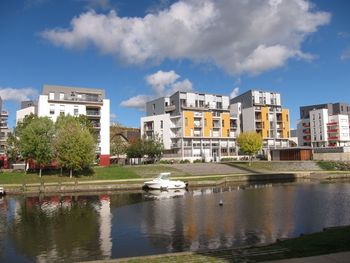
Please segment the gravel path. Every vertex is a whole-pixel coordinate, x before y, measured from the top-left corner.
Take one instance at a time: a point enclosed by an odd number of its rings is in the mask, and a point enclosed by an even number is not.
[[[193,175],[220,175],[224,174],[243,173],[247,173],[247,171],[245,171],[236,167],[233,167],[225,164],[217,163],[190,163],[188,164],[175,164],[169,165],[169,166],[182,171],[185,173]]]

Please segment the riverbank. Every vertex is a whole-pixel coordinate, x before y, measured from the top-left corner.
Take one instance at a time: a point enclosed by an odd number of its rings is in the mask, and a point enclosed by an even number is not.
[[[47,174],[40,178],[35,173],[27,174],[19,172],[0,172],[0,186],[3,186],[8,194],[17,194],[59,193],[113,191],[122,190],[141,190],[144,181],[155,176],[161,172],[172,172],[172,178],[182,180],[187,182],[190,188],[195,187],[204,187],[219,186],[231,183],[237,183],[241,184],[259,182],[259,181],[270,182],[281,180],[293,181],[301,178],[313,180],[324,180],[350,178],[350,171],[323,171],[317,166],[315,162],[253,162],[251,167],[247,162],[231,162],[227,163],[207,163],[164,165],[113,166],[107,167],[97,167],[87,175],[80,175],[71,179],[63,173],[63,176],[52,173]]]
[[[144,184],[145,178],[111,180],[79,180],[75,178],[70,181],[50,182],[33,183],[11,184],[2,184],[7,194],[29,194],[52,193],[94,192],[118,191],[135,190],[141,190]],[[301,172],[276,172],[277,173],[241,174],[209,175],[201,176],[185,176],[171,177],[175,180],[182,180],[188,183],[188,188],[222,186],[228,184],[245,184],[249,183],[285,181],[293,182],[299,179],[306,179],[324,181],[338,179],[350,179],[350,173],[335,173],[331,174],[318,172],[319,173]]]
[[[229,249],[213,250],[190,252],[168,253],[169,254],[147,256],[127,258],[107,260],[89,261],[89,263],[98,263],[107,262],[111,263],[124,262],[131,262],[135,263],[142,262],[147,262],[151,263],[160,262],[242,262],[260,262],[283,259],[299,258],[320,255],[324,255],[346,251],[350,251],[350,226],[346,226],[342,227],[338,227],[325,229],[321,232],[311,234],[303,235],[297,238],[283,240],[279,240],[275,243],[267,245]],[[305,262],[308,262],[306,258]]]

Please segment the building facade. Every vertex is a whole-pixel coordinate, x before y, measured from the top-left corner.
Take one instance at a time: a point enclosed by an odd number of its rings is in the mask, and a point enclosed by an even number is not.
[[[23,103],[23,108],[17,112],[16,119],[18,121],[31,113],[35,113],[40,117],[46,116],[50,118],[55,122],[58,116],[62,115],[69,115],[74,116],[85,115],[90,120],[98,135],[98,144],[96,151],[100,158],[100,166],[108,166],[110,162],[110,101],[105,98],[105,94],[103,89],[96,89],[72,87],[58,86],[44,85],[43,91],[38,100],[37,104],[26,103],[28,107],[25,107],[25,103]]]
[[[5,153],[6,144],[8,136],[8,135],[11,131],[8,125],[8,116],[9,116],[7,111],[3,109],[3,104],[1,96],[0,99],[0,155],[6,154]]]
[[[225,157],[236,155],[236,138],[239,132],[239,121],[236,115],[230,112],[230,104],[228,96],[188,92],[177,92],[168,97],[164,97],[151,101],[146,104],[146,110],[147,116],[141,118],[141,136],[147,139],[158,137],[163,142],[165,151],[164,158],[173,158],[194,160],[197,159],[211,160],[215,161]]]
[[[265,154],[269,152],[269,149],[282,148],[289,147],[290,129],[290,125],[289,110],[285,108],[282,108],[281,97],[280,93],[266,91],[250,90],[230,100],[231,107],[231,111],[238,116],[241,131],[245,132],[248,131],[255,131],[263,136],[263,150]]]
[[[300,107],[300,119],[298,122],[298,141],[300,146],[321,147],[335,147],[350,146],[349,118],[350,114],[350,108],[348,104],[344,103],[335,103],[333,104],[329,103],[325,104],[313,105]]]

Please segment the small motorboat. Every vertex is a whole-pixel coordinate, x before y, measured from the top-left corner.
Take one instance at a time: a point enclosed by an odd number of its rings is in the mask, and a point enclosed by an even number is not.
[[[5,195],[5,191],[3,187],[0,187],[0,196],[1,196]]]
[[[187,185],[185,182],[178,180],[170,180],[169,178],[171,174],[170,172],[165,172],[167,173],[160,173],[158,177],[150,181],[148,181],[144,182],[145,186],[149,188],[150,189],[157,189],[161,190],[174,189],[183,189],[187,187]]]

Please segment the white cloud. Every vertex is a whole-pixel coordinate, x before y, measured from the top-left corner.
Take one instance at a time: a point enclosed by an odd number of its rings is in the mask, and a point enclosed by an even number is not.
[[[234,87],[231,93],[230,96],[231,99],[237,97],[239,92],[239,87],[235,87],[235,89]]]
[[[340,58],[341,60],[345,60],[350,59],[350,46],[348,47],[342,51]]]
[[[146,102],[151,101],[153,97],[152,96],[144,95],[138,95],[133,97],[132,97],[129,99],[121,102],[120,106],[131,108],[135,108],[140,110],[144,110],[146,106]]]
[[[152,87],[156,94],[156,95],[160,95],[164,94],[165,88],[166,88],[175,83],[175,82],[180,76],[173,71],[166,72],[159,70],[159,71],[153,74],[146,77],[146,80],[148,84]]]
[[[70,28],[63,28],[49,29],[41,33],[43,37],[57,46],[74,49],[92,45],[105,54],[110,54],[127,63],[132,64],[159,63],[165,59],[188,59],[196,62],[213,63],[231,74],[254,73],[260,73],[284,65],[289,58],[303,58],[301,48],[302,43],[308,35],[317,31],[318,27],[329,23],[331,15],[314,9],[314,5],[305,0],[272,0],[268,1],[244,0],[189,0],[175,2],[169,7],[147,15],[143,17],[121,17],[115,11],[111,11],[107,14],[99,14],[94,11],[87,11],[72,19]]]
[[[140,110],[144,110],[147,102],[153,99],[160,98],[158,97],[168,96],[177,91],[192,91],[192,83],[187,79],[180,81],[177,80],[181,77],[174,71],[170,71],[166,72],[161,70],[153,74],[149,75],[145,78],[147,84],[152,88],[152,95],[139,95],[132,97],[127,100],[121,102],[121,106],[140,109]]]
[[[38,95],[38,91],[32,88],[24,88],[20,89],[12,88],[6,87],[8,88],[1,88],[0,86],[0,95],[3,100],[10,100],[19,102],[32,99]]]

